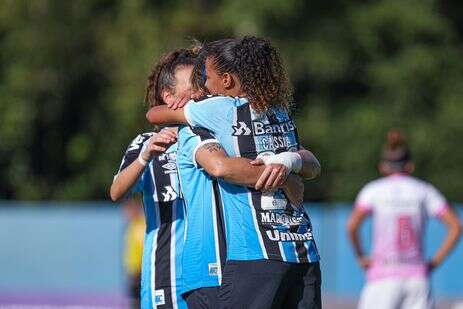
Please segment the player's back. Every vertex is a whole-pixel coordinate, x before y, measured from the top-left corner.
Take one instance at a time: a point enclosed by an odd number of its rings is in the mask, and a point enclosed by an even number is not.
[[[310,220],[304,210],[298,209],[291,205],[281,190],[265,194],[253,189],[219,180],[223,202],[227,243],[227,258],[231,260],[244,260],[271,259],[288,262],[317,262],[319,258],[313,237]],[[217,96],[209,98],[197,103],[189,103],[185,109],[185,115],[191,126],[207,128],[218,139],[229,156],[233,156],[254,159],[260,156],[276,154],[287,151],[297,151],[299,147],[296,127],[293,121],[286,111],[276,108],[271,108],[263,112],[256,112],[246,98]]]
[[[421,180],[405,174],[395,174],[371,182],[364,187],[357,198],[357,206],[370,210],[373,217],[373,236],[372,265],[368,271],[368,279],[374,279],[393,276],[426,276],[426,268],[422,245],[426,221],[429,216],[438,216],[445,205],[445,200],[433,186]]]
[[[184,230],[184,205],[180,195],[180,189],[177,172],[176,161],[177,144],[173,144],[164,153],[154,156],[144,170],[142,174],[132,188],[131,193],[140,192],[143,196],[143,200],[146,224],[146,229],[143,252],[141,303],[142,308],[151,308],[157,305],[175,306],[179,308],[187,308],[180,296],[182,287],[181,272],[181,260],[183,248]],[[134,162],[147,146],[149,139],[155,133],[147,132],[137,136],[128,147],[119,169],[120,172]]]

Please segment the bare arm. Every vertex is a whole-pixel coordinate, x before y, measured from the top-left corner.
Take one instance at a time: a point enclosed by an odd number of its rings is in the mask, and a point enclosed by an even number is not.
[[[185,117],[183,108],[179,108],[175,110],[171,109],[166,105],[157,106],[153,107],[147,112],[146,117],[148,121],[152,124],[158,125],[179,124],[187,124],[187,121]]]
[[[112,201],[118,201],[126,195],[135,184],[144,171],[146,167],[142,162],[143,161],[135,160],[128,166],[117,174],[110,188],[110,196]],[[168,129],[163,129],[162,131],[151,137],[145,150],[140,155],[142,159],[146,162],[150,161],[154,155],[164,152],[170,144],[175,143],[176,139],[176,134]]]
[[[271,189],[281,188],[285,192],[286,196],[291,203],[298,206],[302,204],[303,198],[304,186],[299,176],[292,175],[286,179],[282,177],[286,174],[286,166],[279,164],[271,164],[266,166],[262,165],[251,165],[249,159],[237,157],[228,157],[224,150],[219,143],[208,143],[199,148],[196,152],[195,157],[197,163],[205,169],[207,173],[214,177],[221,178],[228,182],[251,187],[254,187],[263,174],[268,173],[268,175],[278,175],[275,179],[275,186]]]
[[[300,173],[299,171],[299,175],[305,179],[312,179],[317,177],[320,176],[321,170],[321,166],[318,160],[313,154],[313,153],[308,150],[302,148],[302,149],[297,152],[301,157],[302,161],[302,167]]]
[[[360,265],[365,269],[369,267],[370,262],[368,258],[364,254],[362,247],[360,238],[358,234],[358,230],[362,223],[368,215],[368,212],[355,207],[354,209],[349,219],[348,218],[347,229],[348,235],[351,241],[355,254]]]
[[[251,160],[239,157],[228,157],[221,145],[215,142],[213,143],[209,143],[204,145],[197,150],[195,156],[196,161],[200,166],[204,168],[207,173],[212,176],[223,179],[228,182],[253,187],[257,181],[260,175],[264,172],[265,168],[263,165],[257,166],[253,166],[249,163]]]
[[[449,207],[443,214],[440,218],[442,222],[446,225],[447,229],[447,234],[444,240],[439,248],[436,252],[433,257],[428,264],[429,270],[432,270],[440,265],[457,243],[461,235],[462,229],[459,219],[456,213]]]
[[[116,175],[110,188],[110,196],[112,201],[116,202],[123,198],[134,185],[137,181],[143,172],[145,168],[145,166],[141,164],[137,159],[126,168]]]

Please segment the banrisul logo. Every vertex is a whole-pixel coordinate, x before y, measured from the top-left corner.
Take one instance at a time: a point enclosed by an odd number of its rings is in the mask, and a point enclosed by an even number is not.
[[[233,136],[243,136],[251,135],[251,132],[256,136],[272,134],[284,134],[289,133],[295,130],[295,123],[291,120],[286,121],[278,123],[266,123],[259,121],[252,121],[252,131],[245,122],[240,121],[237,125],[232,125],[233,131]]]
[[[267,124],[262,122],[256,121],[253,122],[253,131],[256,136],[267,134],[283,134],[291,132],[295,130],[295,126],[293,121],[292,120],[288,120],[288,121],[277,123],[271,123]]]
[[[234,125],[232,126],[234,133],[233,131],[233,136],[248,135],[252,134],[251,133],[251,129],[247,126],[245,122],[240,121],[239,123],[238,121],[238,125]]]

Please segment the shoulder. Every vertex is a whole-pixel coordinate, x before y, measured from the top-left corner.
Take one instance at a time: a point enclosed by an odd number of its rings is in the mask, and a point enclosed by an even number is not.
[[[386,183],[386,178],[379,178],[369,182],[362,187],[361,192],[366,193],[372,193],[377,191],[381,189]]]
[[[192,100],[196,103],[205,103],[218,102],[225,101],[223,102],[235,100],[235,98],[234,97],[217,94],[218,95],[212,95],[208,94],[210,95],[205,95],[199,98]]]
[[[433,185],[421,179],[414,177],[410,175],[405,175],[407,176],[401,176],[403,183],[411,190],[415,190],[413,191],[417,193],[421,192],[425,194],[430,191],[436,190]]]
[[[140,149],[149,138],[155,134],[154,132],[143,132],[145,133],[138,134],[131,142],[127,148],[127,151],[131,151],[135,150]]]
[[[200,107],[206,106],[215,107],[213,106],[220,107],[236,107],[241,105],[246,102],[247,102],[247,100],[236,97],[227,96],[219,95],[209,95],[196,100],[187,105],[202,106]]]

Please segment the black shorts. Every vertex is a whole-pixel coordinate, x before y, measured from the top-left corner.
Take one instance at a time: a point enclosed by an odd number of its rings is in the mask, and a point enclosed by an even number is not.
[[[183,294],[182,296],[186,302],[189,309],[215,309],[219,307],[218,301],[218,297],[219,287],[208,287],[196,289]]]
[[[219,290],[219,296],[220,308],[224,309],[247,308],[271,309],[278,308],[318,309],[321,308],[321,275],[319,263],[292,263],[270,260],[256,260],[252,261],[227,261],[224,268],[222,278],[222,284]]]

